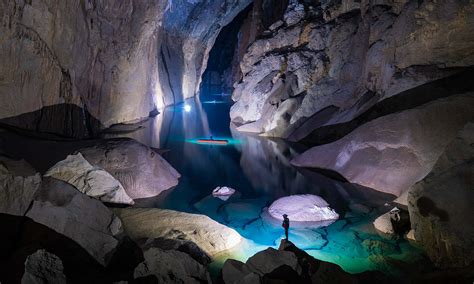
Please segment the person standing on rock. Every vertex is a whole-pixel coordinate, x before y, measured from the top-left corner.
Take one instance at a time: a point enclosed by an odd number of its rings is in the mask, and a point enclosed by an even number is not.
[[[282,225],[283,229],[284,227],[286,239],[288,242],[288,234],[290,223],[289,219],[287,214],[283,214],[283,219],[284,217]]]

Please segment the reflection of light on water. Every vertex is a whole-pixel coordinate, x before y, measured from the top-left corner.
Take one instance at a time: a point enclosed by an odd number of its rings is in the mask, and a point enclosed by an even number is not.
[[[211,101],[207,101],[201,102],[204,104],[226,104],[229,102],[223,101],[213,100]]]
[[[197,137],[199,138],[187,139],[186,138],[185,142],[195,144],[206,146],[219,146],[238,145],[242,143],[243,142],[239,139],[237,139],[226,137],[213,137],[214,140],[226,140],[229,142],[226,144],[212,144],[199,142],[199,140],[204,139],[210,139],[210,137]]]

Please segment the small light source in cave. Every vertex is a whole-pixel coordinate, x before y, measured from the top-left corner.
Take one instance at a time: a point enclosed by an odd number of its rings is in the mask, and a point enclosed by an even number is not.
[[[190,112],[191,110],[191,106],[189,104],[185,104],[184,107],[185,112]]]

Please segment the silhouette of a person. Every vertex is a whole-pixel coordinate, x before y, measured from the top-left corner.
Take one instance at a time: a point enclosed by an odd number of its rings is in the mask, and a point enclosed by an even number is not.
[[[290,223],[289,218],[288,220],[288,216],[287,214],[283,214],[283,219],[284,217],[282,225],[283,229],[284,227],[285,232],[286,240],[288,240],[288,234]]]

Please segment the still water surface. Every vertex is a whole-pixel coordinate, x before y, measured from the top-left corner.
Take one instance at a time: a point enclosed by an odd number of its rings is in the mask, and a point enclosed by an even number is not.
[[[136,206],[142,206],[172,209],[186,212],[203,214],[238,231],[246,239],[240,246],[219,256],[213,267],[218,268],[228,257],[244,261],[257,252],[269,247],[277,248],[284,235],[280,222],[276,222],[267,216],[266,209],[276,198],[293,194],[311,193],[322,196],[341,216],[339,220],[331,224],[313,224],[309,226],[297,226],[293,221],[289,237],[294,244],[319,259],[336,263],[348,272],[355,273],[371,270],[380,270],[396,274],[396,269],[391,265],[393,258],[405,262],[416,261],[420,256],[420,251],[412,247],[405,241],[388,241],[379,237],[373,229],[372,222],[380,213],[380,209],[387,200],[386,195],[328,178],[308,170],[298,170],[291,166],[290,160],[306,149],[301,145],[290,145],[284,141],[243,134],[230,129],[229,110],[230,104],[217,97],[201,102],[199,98],[189,100],[184,104],[167,108],[155,118],[148,121],[142,129],[126,135],[152,147],[170,150],[162,155],[182,174],[178,186],[156,198],[139,201]],[[213,197],[210,192],[218,186],[230,186],[239,192],[226,201]],[[196,139],[211,137],[228,139],[231,143],[225,146],[196,144]]]

